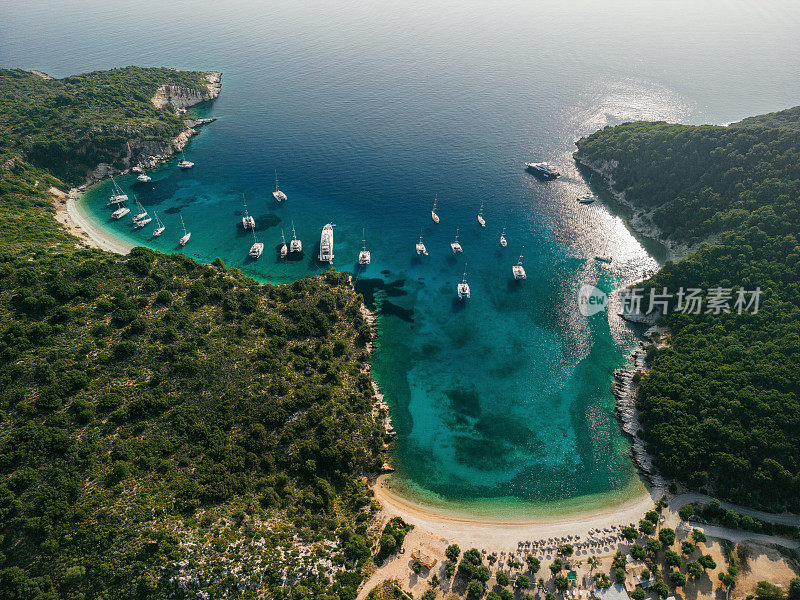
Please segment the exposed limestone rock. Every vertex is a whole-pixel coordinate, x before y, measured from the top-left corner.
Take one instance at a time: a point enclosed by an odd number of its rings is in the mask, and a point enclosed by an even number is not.
[[[206,75],[207,88],[208,92],[203,92],[193,89],[175,85],[163,85],[158,88],[150,101],[159,109],[170,107],[174,110],[184,109],[218,97],[221,90],[221,73],[215,72]]]

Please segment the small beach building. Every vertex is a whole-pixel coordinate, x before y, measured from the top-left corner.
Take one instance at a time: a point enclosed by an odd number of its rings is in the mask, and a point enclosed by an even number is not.
[[[595,597],[601,600],[631,600],[624,585],[617,583],[605,589],[596,589],[594,592]]]
[[[416,560],[429,570],[433,568],[437,563],[437,559],[420,548],[417,548],[411,553],[411,557]]]

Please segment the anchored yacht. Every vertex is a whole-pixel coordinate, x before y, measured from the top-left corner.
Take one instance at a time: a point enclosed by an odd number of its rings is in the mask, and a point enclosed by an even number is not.
[[[133,221],[136,222],[148,218],[148,213],[137,199],[135,197],[135,201],[140,211],[140,212],[133,216]]]
[[[112,176],[111,175],[112,187],[112,194],[109,199],[107,206],[118,205],[129,200],[128,195],[123,192]]]
[[[282,231],[282,244],[280,248],[280,254],[281,258],[285,258],[287,256],[288,252],[288,247],[286,243],[285,236],[283,230]]]
[[[500,239],[500,244],[502,247],[506,247],[507,245],[507,241],[504,234],[505,234],[505,228],[504,228],[501,234]]]
[[[142,219],[134,220],[134,229],[138,229],[142,228],[153,220],[151,217],[148,216]]]
[[[363,230],[362,231],[362,243],[363,245],[358,257],[358,261],[359,265],[365,265],[370,264],[371,260],[371,255],[370,251],[366,249],[366,245],[364,237]]]
[[[302,252],[302,241],[296,238],[295,227],[292,220],[292,238],[289,249],[293,253],[298,252]]]
[[[112,213],[112,218],[117,220],[121,218],[130,213],[130,209],[124,206],[121,206]]]
[[[435,197],[431,213],[431,216],[434,223],[439,223],[440,220],[438,215],[436,211],[437,207],[437,198]]]
[[[524,268],[522,265],[522,260],[523,256],[521,254],[516,265],[512,266],[512,272],[515,280],[521,280],[526,279],[527,276]]]
[[[484,220],[483,213],[483,203],[482,201],[477,218],[478,223],[482,226],[480,227],[485,227],[486,225],[485,218]]]
[[[275,171],[275,190],[272,194],[276,201],[281,202],[287,199],[286,194],[279,190],[278,184],[278,180],[277,171]]]
[[[578,202],[582,204],[587,205],[595,202],[597,199],[596,197],[590,194],[587,194],[582,196],[578,197]]]
[[[428,253],[427,250],[422,240],[422,233],[421,231],[418,243],[416,245],[416,251],[418,255],[426,255],[427,257]]]
[[[463,252],[463,249],[461,245],[458,240],[458,235],[459,229],[457,229],[455,237],[455,241],[451,244],[451,248],[454,254],[455,253]]]
[[[151,181],[151,177],[149,176],[145,173],[142,173],[137,177],[137,181],[142,183],[146,183]]]
[[[332,264],[334,258],[333,249],[333,225],[329,223],[324,226],[322,230],[320,242],[319,260],[322,262],[326,262]]]
[[[246,201],[244,201],[244,197],[243,195],[244,211],[244,215],[242,218],[242,225],[245,230],[250,230],[255,231],[255,218],[249,215],[247,209]]]
[[[466,281],[466,271],[465,271],[461,282],[457,286],[457,290],[458,296],[460,300],[465,298],[470,299],[471,295],[469,284]]]
[[[182,226],[184,233],[184,235],[180,238],[179,243],[181,247],[185,246],[187,244],[191,237],[191,233],[186,231],[185,224],[183,219],[181,215],[180,218]]]
[[[158,217],[154,210],[154,215],[156,219],[157,227],[153,232],[152,235],[153,237],[157,237],[161,235],[165,229],[165,227]]]
[[[534,163],[530,162],[525,162],[525,168],[535,175],[543,179],[550,180],[557,178],[560,174],[554,167],[545,162]]]
[[[263,251],[264,247],[264,243],[257,241],[254,228],[253,231],[253,235],[254,243],[251,247],[249,251],[249,257],[256,259],[259,258]]]
[[[194,164],[193,162],[189,161],[185,158],[185,155],[182,151],[182,160],[177,163],[178,168],[187,169],[191,168],[195,165]]]

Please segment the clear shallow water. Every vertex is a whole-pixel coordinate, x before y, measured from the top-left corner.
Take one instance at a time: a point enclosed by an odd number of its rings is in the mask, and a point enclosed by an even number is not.
[[[120,181],[163,219],[168,229],[158,240],[130,230],[130,218],[111,223],[105,204],[107,183],[87,194],[84,209],[100,226],[120,237],[167,252],[177,252],[181,214],[193,236],[184,252],[207,262],[217,257],[260,278],[280,283],[323,270],[314,259],[322,224],[335,222],[335,267],[357,273],[357,288],[380,308],[380,345],[374,359],[375,375],[389,400],[399,437],[395,445],[396,489],[418,501],[443,506],[527,511],[620,500],[638,485],[613,413],[610,378],[633,339],[626,327],[602,314],[587,319],[576,312],[575,292],[585,282],[610,290],[656,266],[655,260],[603,206],[581,207],[574,198],[586,189],[570,158],[575,139],[605,125],[636,118],[722,123],[796,104],[800,97],[798,9],[793,2],[612,3],[432,3],[330,2],[312,6],[289,3],[88,3],[78,12],[71,3],[0,6],[0,65],[41,69],[55,76],[131,64],[222,70],[224,94],[204,112],[219,119],[191,142],[186,156],[198,165],[186,173],[170,164],[152,173],[151,185]],[[253,238],[240,230],[241,193],[245,195],[267,250],[257,262],[245,258]],[[303,260],[281,262],[272,251],[293,219],[307,251]],[[564,174],[557,182],[541,183],[521,170],[524,160],[553,161]],[[363,227],[374,262],[362,272],[354,269]],[[473,298],[459,304],[454,291],[466,264]],[[520,285],[511,282],[511,266],[523,251],[529,279]],[[271,198],[274,168],[290,200],[277,206]],[[465,255],[454,259],[448,245],[459,226]],[[615,257],[612,267],[601,267],[590,258],[606,249]],[[413,249],[421,228],[430,256],[419,259]],[[434,226],[428,212],[437,193],[441,223]],[[484,202],[487,229],[478,228],[475,214]],[[502,250],[497,241],[504,226],[510,246]]]

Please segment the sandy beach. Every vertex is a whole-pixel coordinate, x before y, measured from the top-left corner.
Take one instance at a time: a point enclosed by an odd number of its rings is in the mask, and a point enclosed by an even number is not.
[[[123,255],[128,254],[134,246],[104,234],[79,212],[78,204],[81,199],[81,193],[72,189],[68,195],[55,188],[49,188],[49,192],[56,210],[55,218],[65,229],[77,238],[85,246],[101,249]]]

